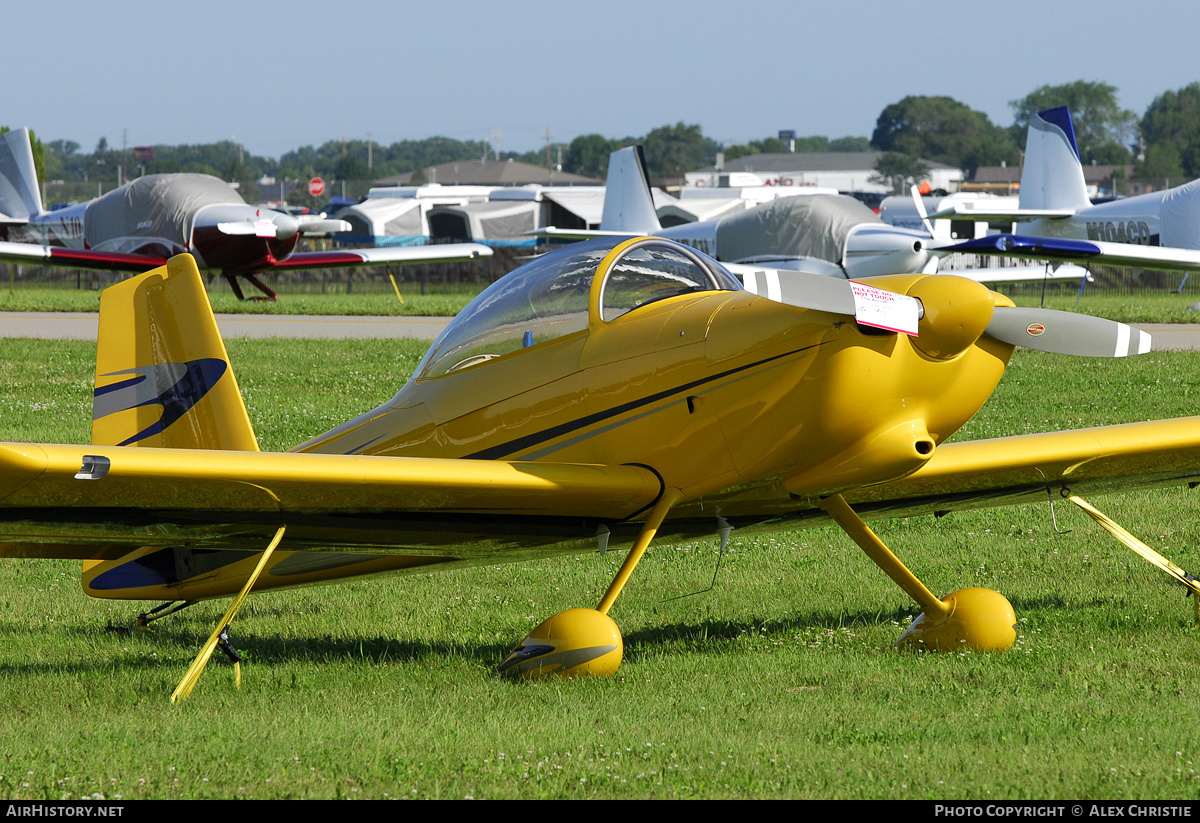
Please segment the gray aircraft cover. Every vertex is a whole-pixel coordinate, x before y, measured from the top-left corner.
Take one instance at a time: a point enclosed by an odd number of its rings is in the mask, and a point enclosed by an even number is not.
[[[85,239],[89,248],[107,251],[131,251],[153,237],[169,245],[172,253],[182,250],[186,246],[190,229],[189,221],[201,207],[209,205],[246,204],[241,195],[226,182],[208,175],[183,173],[150,175],[143,176],[90,202],[85,212],[84,229]]]
[[[1163,199],[1160,210],[1160,245],[1188,249],[1200,249],[1200,221],[1195,220],[1200,208],[1200,179],[1169,191]]]
[[[852,228],[863,223],[882,223],[871,209],[852,197],[839,195],[801,195],[777,199],[721,220],[716,229],[716,243],[721,260],[732,263],[766,256],[812,257],[842,266],[847,236]]]

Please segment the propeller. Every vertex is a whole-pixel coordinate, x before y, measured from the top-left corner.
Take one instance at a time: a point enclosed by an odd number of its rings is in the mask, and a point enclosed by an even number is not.
[[[916,344],[932,356],[946,358],[954,356],[983,334],[1008,344],[1050,353],[1092,357],[1122,357],[1151,351],[1151,335],[1119,322],[1072,312],[1038,308],[995,306],[986,287],[969,279],[948,275],[936,275],[918,279],[903,300],[915,302],[916,317],[920,320]],[[864,317],[864,284],[805,272],[727,265],[730,270],[741,276],[748,291],[788,305],[857,318],[858,323],[899,331],[897,324],[877,323],[869,313]]]
[[[1048,309],[1012,307],[996,307],[985,332],[989,336],[1006,343],[1047,352],[1090,357],[1120,357],[1148,353],[1151,348],[1151,336],[1145,332],[1122,323],[1076,313]]]
[[[221,233],[232,236],[254,236],[267,238],[286,239],[295,235],[300,229],[300,222],[290,215],[279,213],[272,213],[265,218],[256,213],[255,217],[242,220],[226,221],[217,223],[217,228]]]

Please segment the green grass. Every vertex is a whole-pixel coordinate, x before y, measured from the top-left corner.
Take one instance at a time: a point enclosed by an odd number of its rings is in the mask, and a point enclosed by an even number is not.
[[[371,293],[281,294],[278,301],[260,300],[239,301],[228,289],[213,290],[209,295],[215,313],[252,314],[407,316],[454,316],[482,289],[451,292],[420,294],[418,289],[402,287],[403,304],[389,287],[388,291]],[[99,292],[90,290],[39,288],[19,288],[11,290],[0,287],[0,311],[47,312],[97,312],[99,308]]]
[[[1200,798],[1200,690],[1194,670],[1200,644],[1183,591],[1103,533],[1083,515],[1060,505],[1058,535],[1045,506],[878,522],[880,536],[938,593],[976,584],[1004,591],[1017,610],[1020,636],[1010,654],[898,654],[889,646],[916,611],[910,601],[836,528],[758,537],[734,535],[711,592],[673,599],[708,587],[716,564],[716,542],[652,547],[612,612],[625,633],[626,659],[614,680],[510,684],[491,677],[490,669],[536,623],[564,607],[595,604],[623,558],[614,554],[378,579],[257,596],[244,605],[233,631],[246,660],[240,693],[225,662],[214,658],[191,699],[174,707],[166,699],[226,605],[204,603],[162,622],[154,632],[110,632],[107,625],[128,626],[141,604],[90,600],[79,592],[78,563],[0,561],[0,796],[11,798],[383,798],[831,797],[836,798]],[[994,398],[960,436],[987,436],[1196,413],[1200,352],[1164,352],[1114,362],[1019,353]],[[391,396],[414,365],[423,345],[385,342],[230,341],[230,352],[265,448],[282,448]],[[0,340],[0,438],[80,441],[87,436],[92,346],[87,343]],[[1196,492],[1178,489],[1111,496],[1092,501],[1184,568],[1200,567]]]
[[[1189,324],[1200,323],[1200,312],[1189,310],[1197,301],[1197,294],[1176,295],[1164,293],[1142,293],[1135,295],[1105,294],[1085,294],[1077,304],[1075,295],[1047,296],[1044,302],[1046,308],[1080,312],[1125,323],[1160,323]],[[1013,292],[1010,296],[1018,306],[1039,306],[1043,304],[1038,293],[1031,289],[1026,293]]]
[[[392,290],[367,293],[281,294],[278,301],[238,301],[222,284],[216,283],[209,295],[215,311],[219,313],[259,313],[315,315],[454,316],[483,288],[464,286],[458,291],[442,294],[440,284],[430,285],[430,293],[421,295],[416,284],[401,284],[404,303],[400,304]],[[1200,323],[1200,313],[1187,309],[1196,302],[1196,295],[1176,295],[1165,293],[1141,293],[1134,295],[1102,294],[1085,294],[1077,305],[1074,294],[1050,295],[1043,301],[1047,308],[1082,312],[1126,323]],[[93,312],[98,310],[99,291],[22,287],[6,290],[0,282],[0,311]],[[1019,306],[1037,306],[1042,304],[1039,290],[1031,287],[1012,291],[1010,295]]]

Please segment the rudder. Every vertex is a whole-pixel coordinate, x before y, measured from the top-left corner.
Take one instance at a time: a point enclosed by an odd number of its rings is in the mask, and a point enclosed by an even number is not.
[[[101,296],[91,443],[101,445],[258,451],[258,445],[194,258],[185,254],[170,259],[166,265],[110,287]]]
[[[654,204],[642,146],[634,146],[615,151],[610,155],[601,225],[603,231],[626,231],[632,234],[655,234],[662,229]]]
[[[43,208],[38,180],[36,174],[29,130],[25,128],[19,128],[0,135],[0,212],[11,217],[28,219],[42,212]]]
[[[1021,182],[1020,209],[1063,209],[1077,211],[1090,205],[1070,113],[1066,106],[1039,112],[1030,119]]]

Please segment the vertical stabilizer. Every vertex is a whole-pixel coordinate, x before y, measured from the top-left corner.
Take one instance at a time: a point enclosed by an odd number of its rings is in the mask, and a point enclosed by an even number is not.
[[[1086,189],[1081,162],[1069,110],[1065,106],[1041,112],[1030,119],[1019,201],[1021,209],[1058,209],[1078,211],[1091,205]]]
[[[107,445],[258,451],[257,443],[194,258],[185,254],[171,258],[166,265],[108,288],[101,295],[93,417],[92,444]]]
[[[603,212],[600,228],[605,231],[619,231],[634,234],[655,234],[661,230],[653,200],[642,146],[634,146],[615,151],[610,155]]]
[[[27,220],[43,211],[38,180],[36,174],[29,132],[27,128],[19,128],[0,135],[0,213],[9,217]]]

